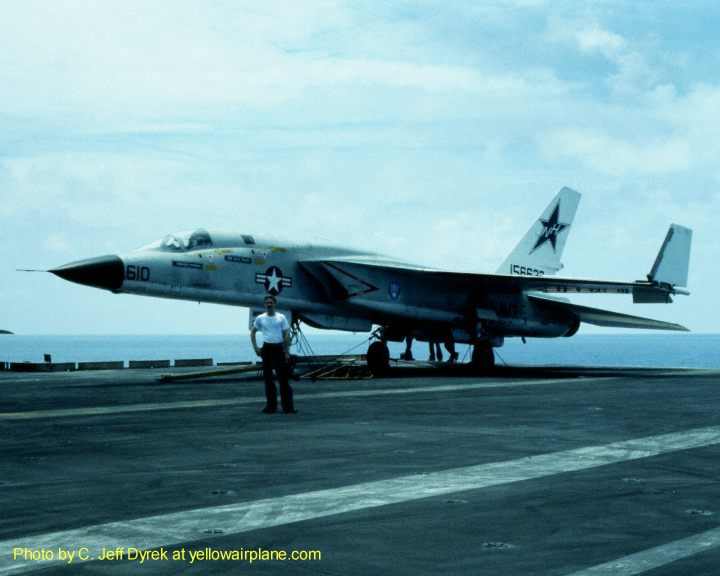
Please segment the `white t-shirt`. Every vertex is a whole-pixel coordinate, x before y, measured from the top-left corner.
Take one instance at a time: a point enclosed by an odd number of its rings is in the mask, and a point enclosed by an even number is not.
[[[279,312],[275,312],[274,316],[269,316],[266,312],[257,316],[253,324],[255,329],[262,332],[264,343],[275,344],[283,343],[283,331],[289,329],[289,325],[285,316]]]

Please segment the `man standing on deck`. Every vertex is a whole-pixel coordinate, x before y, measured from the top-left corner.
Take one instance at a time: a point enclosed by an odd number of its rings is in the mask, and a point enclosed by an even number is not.
[[[267,295],[264,300],[266,312],[259,315],[254,321],[250,334],[251,341],[256,354],[262,358],[263,364],[263,374],[265,383],[266,405],[262,412],[268,414],[275,413],[277,409],[277,400],[276,389],[273,378],[273,369],[276,373],[279,382],[281,401],[283,410],[287,415],[296,413],[293,402],[293,392],[288,381],[288,369],[290,334],[289,325],[285,316],[275,310],[276,298],[272,295]],[[256,331],[261,331],[263,335],[263,347],[259,348],[256,341]]]

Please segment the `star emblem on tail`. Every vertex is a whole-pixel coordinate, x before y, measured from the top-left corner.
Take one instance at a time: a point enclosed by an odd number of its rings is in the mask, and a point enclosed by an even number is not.
[[[557,235],[570,225],[559,222],[559,213],[560,203],[558,202],[547,220],[541,218],[540,221],[543,226],[543,230],[537,240],[530,253],[531,254],[541,246],[549,241],[554,252],[556,251]]]

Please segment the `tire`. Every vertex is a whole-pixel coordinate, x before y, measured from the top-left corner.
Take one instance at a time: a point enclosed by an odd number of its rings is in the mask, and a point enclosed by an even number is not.
[[[369,345],[367,353],[367,364],[370,371],[374,377],[380,377],[386,375],[389,369],[389,350],[386,344],[381,341],[376,341]]]
[[[471,363],[474,372],[478,374],[487,374],[493,371],[495,364],[495,359],[493,350],[491,346],[476,344],[473,348]]]

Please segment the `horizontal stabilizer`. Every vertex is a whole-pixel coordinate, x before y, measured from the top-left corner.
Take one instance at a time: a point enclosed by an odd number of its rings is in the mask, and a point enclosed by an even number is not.
[[[689,331],[689,329],[679,324],[619,313],[607,310],[584,306],[535,295],[528,295],[529,299],[542,306],[562,310],[571,314],[582,322],[599,326],[641,329],[649,329],[679,331]]]
[[[690,251],[693,230],[673,223],[669,229],[651,270],[647,277],[649,281],[683,287],[687,286]]]

